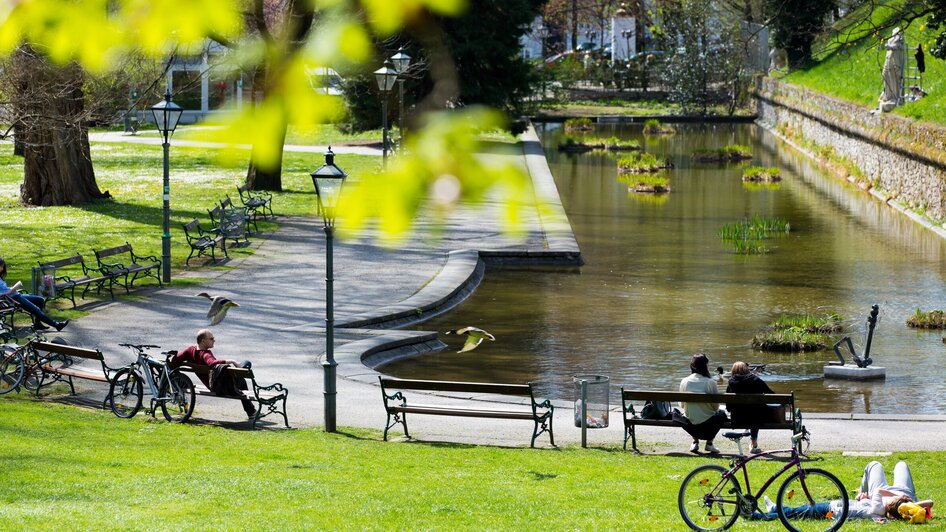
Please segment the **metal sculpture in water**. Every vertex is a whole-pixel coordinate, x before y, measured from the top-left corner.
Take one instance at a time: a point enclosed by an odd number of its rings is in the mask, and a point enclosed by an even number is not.
[[[846,364],[844,357],[839,348],[842,343],[846,342],[851,355],[852,361],[860,368],[865,368],[871,365],[873,361],[870,357],[870,352],[873,334],[877,321],[879,310],[879,306],[875,304],[870,308],[872,309],[867,319],[868,325],[868,330],[866,343],[863,356],[858,356],[848,335],[844,337],[834,344],[833,348],[839,359],[842,366]]]

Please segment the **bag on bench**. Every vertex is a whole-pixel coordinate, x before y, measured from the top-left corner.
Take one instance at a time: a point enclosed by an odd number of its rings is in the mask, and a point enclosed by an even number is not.
[[[209,387],[211,391],[220,396],[229,397],[238,397],[242,395],[232,375],[228,370],[230,364],[216,364],[213,368],[210,376]]]
[[[646,401],[640,413],[642,419],[661,420],[667,420],[671,419],[671,406],[670,402],[662,401]]]

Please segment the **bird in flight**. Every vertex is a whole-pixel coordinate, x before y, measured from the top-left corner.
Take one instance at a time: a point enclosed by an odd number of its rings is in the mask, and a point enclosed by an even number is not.
[[[196,295],[198,297],[205,297],[211,301],[211,305],[209,310],[207,316],[210,321],[210,325],[216,325],[222,321],[231,307],[239,307],[240,305],[228,298],[221,296],[210,296],[207,292],[202,292]]]
[[[495,340],[494,336],[486,331],[476,327],[469,326],[463,328],[447,331],[444,333],[449,335],[454,334],[467,336],[463,347],[456,353],[461,353],[471,351],[481,344],[484,339]]]

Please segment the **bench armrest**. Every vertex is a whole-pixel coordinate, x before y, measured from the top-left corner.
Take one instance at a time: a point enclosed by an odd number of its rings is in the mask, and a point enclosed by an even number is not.
[[[259,399],[259,391],[274,391],[282,393],[284,395],[288,395],[288,390],[280,383],[275,383],[271,385],[265,386],[261,386],[257,384],[255,380],[253,380],[254,392],[257,396],[257,399]]]
[[[155,262],[160,262],[157,256],[153,255],[137,255],[132,251],[130,252],[133,262],[136,262],[140,260],[149,260]]]
[[[126,269],[123,263],[118,262],[112,263],[108,263],[99,261],[99,269],[106,273],[117,270],[121,270]]]
[[[406,398],[401,391],[397,391],[392,394],[386,394],[382,387],[382,395],[385,405],[385,409],[389,409],[389,401],[400,401],[400,406],[406,406]]]

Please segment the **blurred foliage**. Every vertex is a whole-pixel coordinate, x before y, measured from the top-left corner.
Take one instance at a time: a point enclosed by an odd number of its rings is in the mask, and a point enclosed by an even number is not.
[[[0,53],[7,55],[24,42],[61,64],[75,61],[91,73],[110,73],[126,54],[139,53],[157,59],[200,52],[209,38],[229,44],[232,67],[248,71],[266,67],[266,99],[225,115],[221,127],[208,129],[210,138],[235,146],[224,152],[230,163],[247,155],[238,146],[253,145],[253,162],[261,168],[273,168],[280,163],[281,126],[308,129],[320,123],[336,121],[343,117],[340,99],[313,90],[309,73],[321,68],[376,68],[378,63],[372,43],[404,33],[432,48],[443,47],[443,17],[456,17],[466,12],[466,0],[298,0],[291,13],[313,14],[314,25],[302,47],[292,41],[289,29],[279,34],[261,34],[243,23],[256,11],[287,9],[266,0],[24,0],[0,5]],[[353,180],[352,197],[376,196],[383,189],[385,208],[370,210],[356,201],[342,202],[354,210],[356,219],[377,215],[388,235],[404,230],[423,204],[429,185],[441,177],[455,181],[461,192],[453,198],[480,198],[491,188],[515,211],[527,177],[519,167],[485,168],[473,155],[479,148],[473,136],[476,131],[494,128],[501,121],[488,111],[476,110],[457,112],[440,112],[425,122],[442,136],[438,139],[421,130],[386,176]],[[452,93],[437,95],[441,102],[461,103],[452,61],[446,56],[431,59],[429,71],[434,87],[452,87]],[[448,210],[453,203],[438,203],[439,209]],[[514,222],[518,215],[509,211],[508,220]]]

